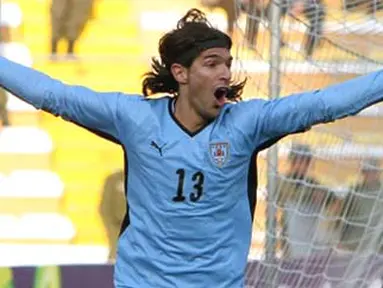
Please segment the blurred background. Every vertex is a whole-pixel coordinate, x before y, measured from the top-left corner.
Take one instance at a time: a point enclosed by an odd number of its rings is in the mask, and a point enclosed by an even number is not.
[[[380,68],[383,60],[383,25],[380,20],[383,15],[381,1],[351,0],[333,0],[281,1],[278,20],[272,21],[272,5],[267,1],[245,0],[2,0],[0,24],[1,54],[8,58],[41,71],[66,83],[84,85],[99,91],[122,91],[126,93],[141,93],[141,76],[150,69],[150,58],[157,55],[158,39],[167,31],[175,27],[177,20],[191,7],[202,9],[214,25],[232,36],[234,44],[232,52],[235,58],[233,69],[235,79],[249,78],[242,100],[254,98],[273,98],[309,90],[316,90]],[[53,265],[112,265],[114,261],[114,246],[124,212],[124,196],[123,153],[120,147],[96,136],[85,130],[41,111],[37,110],[0,89],[0,267],[45,267]],[[267,260],[266,254],[278,259],[286,255],[285,242],[292,241],[293,236],[283,221],[285,197],[295,204],[290,207],[290,213],[324,219],[325,224],[314,221],[312,227],[328,225],[323,236],[327,241],[317,241],[318,232],[308,232],[310,254],[325,242],[325,246],[340,253],[354,252],[361,248],[346,248],[348,241],[360,243],[360,238],[345,238],[353,223],[349,211],[362,205],[365,210],[358,217],[381,219],[380,208],[380,186],[376,187],[374,196],[367,196],[355,188],[364,174],[366,165],[372,165],[380,178],[380,161],[383,154],[382,135],[383,130],[381,105],[376,105],[355,116],[326,125],[320,125],[305,133],[287,137],[277,146],[260,154],[258,158],[258,196],[252,244],[249,260]],[[325,191],[318,201],[320,208],[304,212],[298,212],[307,204],[303,199],[306,192],[298,192],[292,197],[285,193],[296,179],[294,156],[309,152],[311,158],[303,176],[298,177],[304,189],[312,187]],[[364,230],[358,234],[372,236],[376,241],[367,245],[375,256],[379,254],[377,249],[383,229],[372,221],[366,219],[358,224],[371,231]],[[0,288],[16,286],[16,270],[0,269]],[[47,269],[51,285],[58,285],[58,270]],[[355,195],[370,201],[355,205]],[[312,283],[301,287],[314,287]]]

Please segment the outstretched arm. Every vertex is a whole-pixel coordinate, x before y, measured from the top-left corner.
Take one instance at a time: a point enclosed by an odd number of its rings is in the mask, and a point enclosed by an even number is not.
[[[34,106],[35,108],[43,110],[92,130],[101,132],[116,139],[120,138],[117,126],[119,100],[121,97],[121,93],[98,93],[84,87],[67,85],[44,74],[34,70],[12,62],[0,56],[0,86],[11,92],[16,96]]]
[[[330,122],[339,119],[356,114],[362,110],[374,104],[383,100],[383,70],[349,80],[340,84],[332,85],[325,89],[321,90],[293,95],[269,101],[263,100],[252,100],[237,104],[239,106],[232,109],[238,111],[236,125],[240,126],[244,134],[248,136],[249,148],[252,150],[267,146],[266,144],[290,134],[302,132],[310,129],[313,125]]]

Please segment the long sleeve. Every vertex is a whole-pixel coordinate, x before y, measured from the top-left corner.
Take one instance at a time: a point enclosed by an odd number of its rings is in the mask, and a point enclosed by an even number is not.
[[[266,143],[273,142],[274,139],[279,139],[290,134],[302,132],[310,129],[313,125],[330,122],[339,119],[356,114],[362,110],[370,106],[383,100],[383,71],[378,71],[337,84],[321,90],[293,95],[269,101],[256,99],[237,104],[234,108],[237,126],[247,138],[248,148],[252,150],[267,146]]]
[[[307,130],[311,128],[315,124],[331,122],[349,116],[354,115],[366,108],[374,104],[383,100],[383,71],[378,71],[364,76],[358,77],[340,84],[334,85],[322,90],[290,96],[266,103],[263,110],[260,121],[262,121],[261,130],[261,137],[269,138]]]
[[[121,93],[99,93],[81,86],[75,86],[67,85],[44,74],[34,70],[0,57],[0,86],[1,86],[16,96],[32,105],[37,109],[41,109],[64,119],[75,123],[92,130],[104,133],[116,139],[119,139],[118,124],[117,126],[119,102],[121,97]]]

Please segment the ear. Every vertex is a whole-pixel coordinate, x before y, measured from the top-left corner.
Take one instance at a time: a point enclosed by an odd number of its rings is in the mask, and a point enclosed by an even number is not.
[[[177,63],[173,63],[171,66],[171,72],[176,81],[180,84],[186,84],[188,80],[188,77],[187,68]]]

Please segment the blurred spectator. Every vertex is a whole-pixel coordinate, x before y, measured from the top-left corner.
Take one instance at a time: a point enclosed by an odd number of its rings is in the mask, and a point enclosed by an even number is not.
[[[0,21],[0,39],[1,43],[6,43],[11,41],[11,36],[10,27],[4,23],[1,23]]]
[[[336,199],[334,194],[326,189],[320,188],[317,180],[309,176],[308,173],[312,160],[311,150],[309,146],[301,144],[294,144],[288,158],[289,162],[289,170],[279,181],[277,191],[277,205],[282,208],[282,216],[281,220],[282,228],[281,246],[284,257],[293,258],[306,256],[323,251],[327,251],[331,244],[337,240],[332,227],[325,225],[321,218],[325,219],[329,213],[333,213],[334,209],[336,210],[338,200]]]
[[[344,204],[343,215],[345,220],[342,231],[341,244],[342,249],[364,251],[368,250],[373,251],[378,251],[382,249],[381,243],[383,234],[382,226],[383,216],[383,200],[382,185],[380,177],[379,162],[377,159],[370,159],[363,162],[360,181],[353,187],[352,186],[345,198]]]
[[[248,16],[247,19],[245,36],[248,42],[248,45],[252,47],[255,45],[256,37],[258,33],[258,29],[260,20],[262,13],[261,1],[259,0],[201,0],[201,4],[209,9],[220,8],[224,10],[227,18],[227,32],[232,38],[234,31],[235,23],[238,19],[241,12],[246,12]]]
[[[242,3],[241,9],[247,13],[246,26],[245,36],[247,40],[249,47],[249,48],[254,49],[256,46],[256,42],[258,34],[259,28],[260,23],[264,12],[263,1],[257,0],[242,0],[241,5]]]
[[[344,4],[345,10],[350,11],[360,10],[364,10],[368,15],[375,15],[376,12],[383,9],[383,1],[381,0],[344,0]]]
[[[1,86],[0,88],[0,120],[1,126],[8,126],[9,124],[8,112],[7,107],[8,98],[7,93]],[[3,48],[5,44],[11,41],[11,34],[9,25],[0,21],[0,55],[4,56],[3,53]]]
[[[311,58],[315,49],[319,46],[321,38],[323,34],[324,23],[326,15],[326,11],[325,6],[323,0],[281,0],[281,18],[287,15],[290,15],[297,20],[299,16],[302,15],[309,21],[305,34],[304,46],[305,52],[305,58]],[[270,19],[270,13],[271,3],[270,1],[266,9],[266,14]],[[282,46],[285,44],[282,40]]]
[[[238,14],[235,7],[237,1],[233,0],[201,0],[201,5],[205,7],[210,9],[219,8],[223,9],[225,11],[227,20],[227,33],[232,36],[233,34],[235,21],[238,19]]]
[[[301,15],[305,17],[309,23],[305,33],[304,45],[305,53],[305,58],[311,58],[315,50],[320,44],[320,40],[323,34],[323,29],[326,13],[325,5],[323,0],[281,0],[281,18],[289,15],[296,19]],[[270,22],[271,10],[271,1],[269,1],[267,6],[265,9],[262,4],[265,1],[255,0],[240,0],[240,7],[235,6],[235,0],[202,0],[203,5],[210,8],[214,8],[219,7],[226,11],[228,22],[228,33],[232,35],[234,28],[235,21],[238,19],[240,11],[244,11],[248,14],[245,34],[249,47],[253,49],[256,45],[256,41],[259,29],[259,24],[264,13],[268,21]],[[281,46],[284,46],[285,41],[281,40]]]
[[[93,0],[52,0],[51,13],[51,54],[54,60],[57,58],[58,42],[63,39],[67,41],[67,55],[71,58],[75,57],[76,44],[92,14]]]
[[[8,98],[7,93],[4,89],[0,87],[0,120],[1,126],[8,126],[10,125],[9,120],[7,106]]]
[[[117,243],[123,219],[126,213],[127,202],[126,198],[125,189],[125,177],[124,172],[120,170],[108,176],[105,181],[100,206],[100,213],[107,233],[109,245],[109,256],[108,258],[110,262],[114,262],[116,257]]]

